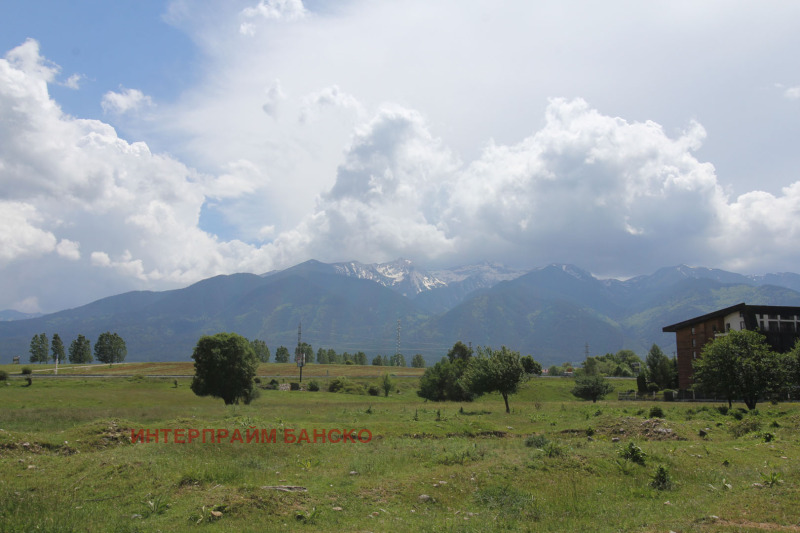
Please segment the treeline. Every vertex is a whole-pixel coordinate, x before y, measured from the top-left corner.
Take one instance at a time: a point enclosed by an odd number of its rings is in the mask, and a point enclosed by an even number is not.
[[[300,348],[303,354],[305,364],[373,365],[375,366],[408,367],[404,354],[384,355],[377,355],[369,361],[367,356],[362,350],[355,353],[344,352],[340,353],[333,349],[319,348],[315,352],[312,346],[307,343],[301,343]],[[261,362],[269,362],[272,355],[265,341],[257,338],[249,341],[253,349]],[[274,362],[279,363],[295,362],[296,358],[286,346],[279,346],[276,350],[274,356]],[[426,364],[424,357],[420,354],[415,354],[411,361],[411,367],[420,368],[425,368]]]
[[[118,363],[124,361],[127,354],[127,348],[124,340],[116,333],[106,332],[100,334],[94,346],[94,352],[92,352],[91,343],[84,335],[80,334],[70,344],[68,351],[68,361],[73,364],[84,364],[91,363],[94,359],[102,363]],[[33,336],[30,345],[30,363],[47,363],[51,361],[63,362],[66,358],[65,347],[58,333],[54,333],[50,341],[45,332]]]
[[[576,368],[569,362],[559,366],[552,366],[548,368],[548,375],[553,376],[574,375],[596,375],[608,377],[637,377],[637,389],[642,393],[670,389],[676,389],[678,385],[677,361],[675,357],[670,358],[662,351],[658,345],[653,344],[646,356],[644,361],[632,350],[621,350],[615,353],[608,353],[604,355],[587,357],[580,367]]]

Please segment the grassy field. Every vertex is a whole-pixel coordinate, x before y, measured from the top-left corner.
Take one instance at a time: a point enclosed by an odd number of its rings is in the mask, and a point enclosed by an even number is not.
[[[220,400],[196,397],[189,389],[189,380],[146,377],[47,379],[34,376],[32,387],[16,376],[0,387],[0,531],[332,531],[726,531],[799,531],[800,406],[760,404],[756,414],[712,404],[599,401],[596,405],[570,396],[571,378],[535,378],[511,399],[512,414],[505,414],[502,399],[494,394],[472,403],[427,403],[416,396],[417,377],[399,377],[389,398],[322,392],[264,390],[250,406],[225,407]],[[192,430],[224,430],[229,436],[217,442],[176,443],[174,433],[158,442],[131,444],[131,430],[183,429],[180,441]],[[375,367],[310,367],[303,374],[325,386],[328,377],[314,377],[310,370],[349,372],[353,381],[376,384]],[[149,374],[182,375],[172,364],[119,365]],[[327,442],[331,429],[360,432],[367,442]],[[252,428],[275,431],[275,442],[245,442]],[[261,366],[260,376],[290,376],[283,364]],[[326,434],[326,442],[294,442],[302,430]],[[667,487],[652,486],[659,467],[665,467]],[[632,380],[614,380],[617,391],[636,387]],[[654,406],[663,409],[663,417],[650,416]],[[643,465],[635,461],[638,449],[644,454]]]

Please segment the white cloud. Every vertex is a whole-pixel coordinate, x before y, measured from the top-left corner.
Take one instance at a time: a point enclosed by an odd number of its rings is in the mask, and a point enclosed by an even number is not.
[[[38,298],[34,296],[31,296],[14,303],[10,307],[10,309],[13,309],[23,313],[37,313],[42,311],[39,305]]]
[[[363,117],[365,113],[365,110],[361,103],[352,95],[341,91],[337,85],[333,85],[316,92],[304,98],[304,102],[300,116],[300,122],[306,122],[326,108],[340,108],[354,111],[358,116]]]
[[[61,239],[59,243],[56,246],[56,252],[62,257],[72,260],[79,260],[81,256],[80,255],[80,243],[72,241],[68,239]]]
[[[257,5],[243,9],[241,14],[246,18],[250,19],[259,18],[270,20],[279,20],[283,19],[292,20],[303,18],[307,13],[302,0],[260,0]]]
[[[785,88],[784,95],[787,99],[794,100],[800,99],[800,86],[794,86],[796,87]]]
[[[43,219],[42,215],[37,210],[35,206],[27,203],[18,202],[0,201],[0,265],[23,258],[38,257],[53,250],[56,245],[56,239],[53,234],[39,227]]]
[[[79,74],[73,74],[66,80],[61,84],[68,88],[76,90],[80,89],[80,84],[84,77],[83,75]]]
[[[130,89],[122,87],[120,92],[109,91],[103,97],[101,105],[105,113],[123,114],[132,111],[138,111],[144,108],[152,107],[153,103],[151,97],[146,95],[137,89]]]
[[[279,105],[281,101],[287,99],[281,88],[280,81],[276,79],[266,90],[266,96],[265,101],[262,107],[265,113],[274,118],[276,117]]]

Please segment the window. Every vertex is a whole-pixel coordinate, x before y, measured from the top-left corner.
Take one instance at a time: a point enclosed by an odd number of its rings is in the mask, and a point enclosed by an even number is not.
[[[692,347],[696,347],[696,339],[692,339]]]
[[[691,334],[694,335],[696,333],[695,328],[696,327],[692,327],[691,330]]]
[[[731,330],[731,326],[730,323],[726,323],[726,332],[729,332]]]

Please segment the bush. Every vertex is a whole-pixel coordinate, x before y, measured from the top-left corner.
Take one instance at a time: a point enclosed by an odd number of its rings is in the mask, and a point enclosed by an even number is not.
[[[255,377],[254,379],[254,383],[257,384],[261,384],[261,379],[259,377]]]
[[[267,387],[268,388],[274,390],[278,390],[280,385],[280,384],[277,380],[273,378],[269,383]]]
[[[543,448],[550,442],[545,435],[538,434],[532,435],[526,438],[525,442],[525,446],[530,447],[539,448]]]
[[[623,459],[628,460],[641,465],[645,464],[646,453],[637,445],[632,441],[629,444],[620,450],[619,454]]]
[[[652,406],[649,412],[649,418],[663,418],[665,417],[663,409],[659,406]]]
[[[721,406],[717,406],[716,408],[720,414],[725,415],[727,415],[729,410],[728,406],[723,406],[725,405]]]
[[[313,380],[309,382],[307,386],[307,390],[310,391],[315,392],[320,390],[320,386],[318,382],[315,380]]]
[[[2,370],[0,370],[0,381],[5,381],[7,380],[9,376],[7,372]]]
[[[349,381],[346,377],[338,377],[331,380],[328,385],[328,392],[334,393],[339,392],[345,388]]]
[[[361,384],[350,381],[347,377],[338,377],[331,380],[328,386],[328,392],[341,392],[349,394],[358,394],[362,395],[366,393],[364,386]]]
[[[749,419],[740,421],[731,425],[729,431],[735,438],[741,437],[749,433],[756,432],[761,429],[761,421],[754,419]]]
[[[299,383],[297,382],[290,382],[290,390],[293,391],[297,391],[301,388]]]
[[[32,373],[32,369],[29,367],[23,367],[21,370],[21,374],[24,375],[31,375]]]
[[[371,385],[368,390],[368,394],[371,396],[379,396],[380,394],[380,388],[374,385]]]
[[[663,465],[659,465],[654,474],[651,481],[650,486],[658,490],[666,490],[670,488],[672,484],[670,478],[668,471]]]

